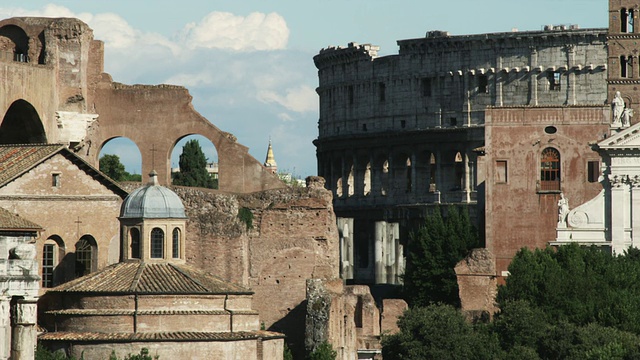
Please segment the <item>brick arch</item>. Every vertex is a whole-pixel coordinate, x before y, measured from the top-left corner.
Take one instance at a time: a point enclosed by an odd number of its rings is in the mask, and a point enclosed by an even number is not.
[[[0,144],[24,144],[47,143],[47,136],[42,121],[38,112],[30,102],[21,99],[13,102],[9,107],[4,115],[0,124]]]
[[[14,61],[28,62],[29,44],[29,37],[25,31],[21,27],[11,24],[0,27],[0,51],[3,57],[11,55]]]
[[[201,134],[195,133],[191,133],[189,134],[185,134],[177,137],[174,141],[173,145],[169,151],[167,160],[170,164],[172,159],[171,159],[173,152],[180,141],[189,136],[198,135],[205,137],[207,140],[211,141],[215,149],[216,153],[218,157],[218,163],[220,160],[219,161],[220,157],[218,150],[218,149],[214,143],[205,136]],[[220,176],[224,176],[224,174],[220,174],[220,172],[218,172],[218,181],[220,181]],[[207,155],[205,151],[205,153],[205,158]]]
[[[198,134],[210,140],[218,151],[219,172],[226,174],[219,182],[219,190],[244,193],[285,187],[279,179],[248,153],[248,148],[236,142],[236,138],[232,134],[222,131],[193,109],[191,102],[192,98],[185,87],[166,85],[151,86],[137,85],[122,85],[103,78],[103,83],[98,86],[95,95],[95,106],[99,111],[98,124],[89,136],[90,143],[102,144],[105,140],[119,136],[127,137],[137,144],[141,152],[143,173],[150,173],[154,159],[159,181],[163,184],[170,184],[170,156],[177,139],[193,134]],[[86,151],[86,156],[94,162],[100,149],[89,147]]]
[[[110,142],[120,138],[128,140],[135,145],[137,149],[139,154],[141,154],[140,148],[138,144],[133,141],[125,136],[116,136],[106,139],[99,144],[97,151],[95,154],[95,159],[93,159],[97,165],[99,164],[101,150],[102,151],[106,145]],[[140,174],[142,175],[143,183],[144,183],[146,178],[145,174]],[[122,163],[122,158],[121,161]]]

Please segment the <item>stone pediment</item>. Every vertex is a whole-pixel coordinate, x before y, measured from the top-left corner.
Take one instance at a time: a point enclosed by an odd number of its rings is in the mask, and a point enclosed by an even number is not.
[[[598,143],[598,147],[602,149],[636,149],[640,150],[640,122],[630,127],[621,131],[614,135]]]

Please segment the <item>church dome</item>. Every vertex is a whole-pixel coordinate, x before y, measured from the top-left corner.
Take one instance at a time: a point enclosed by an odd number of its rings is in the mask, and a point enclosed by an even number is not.
[[[150,175],[150,182],[144,187],[134,190],[124,201],[121,208],[120,218],[186,218],[184,207],[182,202],[178,195],[169,189],[158,184],[157,178],[157,174],[154,170]]]

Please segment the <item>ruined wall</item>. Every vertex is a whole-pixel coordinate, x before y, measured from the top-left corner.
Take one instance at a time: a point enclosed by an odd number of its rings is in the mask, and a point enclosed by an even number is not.
[[[497,285],[495,265],[495,261],[490,251],[483,249],[475,249],[464,259],[457,264],[454,268],[457,278],[462,311],[469,320],[486,319],[490,319],[497,310],[495,302],[495,298],[497,294]]]
[[[371,293],[369,287],[364,285],[353,285],[345,286],[340,279],[335,280],[309,279],[307,283],[307,305],[305,349],[307,353],[312,352],[319,345],[325,341],[329,342],[337,353],[336,359],[341,360],[364,359],[381,359],[381,334],[395,334],[398,330],[396,323],[399,317],[407,308],[407,303],[400,299],[387,299],[383,301],[384,307],[380,310]]]
[[[186,236],[186,256],[187,262],[229,281],[247,286],[255,292],[254,305],[267,329],[287,333],[287,341],[302,345],[304,337],[304,316],[306,308],[306,280],[310,278],[337,279],[339,270],[338,257],[338,236],[335,216],[331,204],[331,194],[323,188],[322,179],[311,179],[320,183],[307,188],[287,188],[248,194],[232,194],[211,190],[181,187],[172,188],[183,200],[188,218]],[[243,207],[253,214],[250,227],[237,216]]]
[[[89,26],[78,19],[64,18],[13,18],[0,21],[0,80],[0,116],[5,136],[8,130],[4,125],[19,122],[8,110],[15,101],[22,100],[33,113],[32,123],[27,126],[14,125],[13,134],[19,134],[22,129],[37,133],[37,141],[29,139],[20,142],[45,142],[66,144],[93,165],[97,165],[100,151],[106,142],[117,137],[128,137],[141,149],[143,175],[155,169],[162,184],[170,183],[170,158],[174,145],[185,136],[198,134],[210,139],[217,149],[220,172],[219,185],[222,190],[245,193],[284,187],[283,183],[247,152],[248,148],[238,143],[233,135],[220,130],[199,114],[191,104],[192,97],[185,87],[166,85],[127,85],[114,82],[110,75],[104,73],[104,44],[93,38],[93,32]],[[11,140],[0,139],[4,143],[15,142],[18,136],[11,136]],[[155,129],[151,133],[139,129]]]

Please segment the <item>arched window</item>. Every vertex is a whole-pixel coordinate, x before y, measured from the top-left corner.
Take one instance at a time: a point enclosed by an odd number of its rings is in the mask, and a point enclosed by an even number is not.
[[[97,245],[94,238],[89,235],[84,235],[76,244],[76,253],[75,251],[76,258],[75,271],[77,277],[83,276],[88,274],[96,270],[97,265],[96,261],[97,257]]]
[[[429,190],[433,192],[434,191],[436,190],[436,173],[437,167],[435,154],[432,153],[430,156],[429,165],[429,182],[430,186]]]
[[[369,161],[366,166],[363,178],[363,194],[364,196],[368,196],[370,194],[371,190],[371,164]]]
[[[130,231],[129,235],[130,243],[130,258],[135,258],[139,259],[141,258],[140,249],[140,232],[138,228],[131,228]]]
[[[61,260],[64,256],[64,242],[59,236],[55,235],[48,238],[43,246],[42,269],[42,288],[49,288],[55,286],[59,283],[60,274],[56,273],[56,269]]]
[[[151,232],[151,247],[150,252],[151,258],[164,258],[164,233],[162,229],[158,228],[153,228]]]
[[[180,237],[181,233],[179,228],[174,228],[173,231],[172,238],[173,236],[172,247],[172,257],[175,258],[180,258]]]
[[[464,165],[463,158],[460,152],[457,152],[454,159],[455,165],[455,177],[456,181],[454,189],[456,190],[460,190],[464,189]]]
[[[631,78],[633,77],[634,69],[633,71],[634,61],[633,56],[626,56],[622,55],[621,57],[620,55],[620,77],[625,78]]]
[[[540,182],[540,190],[545,191],[560,191],[561,174],[560,153],[555,148],[547,148],[543,150],[541,158],[541,165],[540,169],[541,173]]]

